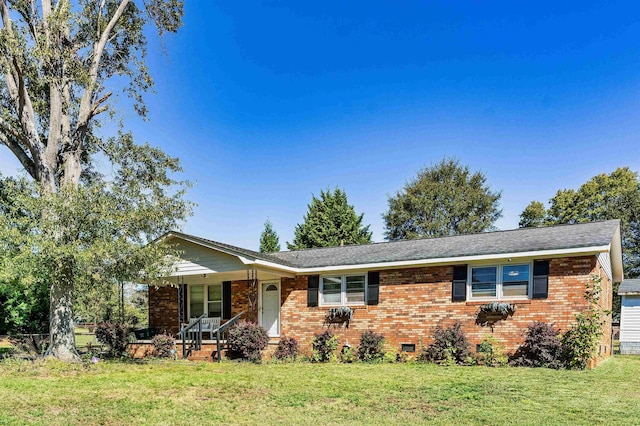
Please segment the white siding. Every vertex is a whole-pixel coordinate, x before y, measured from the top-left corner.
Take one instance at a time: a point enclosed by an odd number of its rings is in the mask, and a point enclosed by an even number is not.
[[[182,240],[176,248],[181,251],[181,261],[177,263],[177,270],[171,275],[187,275],[208,274],[241,270],[247,269],[237,257]]]
[[[622,298],[621,315],[620,342],[640,342],[640,295],[636,296],[623,295]]]
[[[614,280],[613,279],[611,264],[611,259],[609,253],[605,252],[600,252],[597,257],[600,264],[610,280]]]

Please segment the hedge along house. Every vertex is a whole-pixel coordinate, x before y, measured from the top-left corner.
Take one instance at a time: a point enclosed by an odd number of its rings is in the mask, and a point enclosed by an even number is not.
[[[623,275],[619,220],[523,229],[426,239],[313,249],[265,254],[177,232],[170,232],[163,237],[176,244],[182,255],[171,278],[173,285],[149,288],[149,325],[174,334],[190,318],[203,315],[228,319],[244,310],[246,318],[261,323],[273,338],[288,336],[298,339],[303,350],[308,351],[314,335],[330,327],[342,343],[358,344],[362,332],[370,329],[384,335],[388,349],[411,351],[429,343],[436,327],[460,322],[474,348],[490,334],[513,351],[523,342],[525,329],[535,321],[549,322],[564,331],[569,328],[576,314],[588,307],[583,293],[593,274],[600,277],[603,291],[600,303],[603,309],[611,309],[612,283],[621,281]],[[509,303],[516,311],[511,317],[478,316],[481,306],[495,301]],[[611,355],[611,319],[609,315],[603,327],[603,336],[598,352],[601,357]],[[353,311],[348,327],[326,322],[329,313],[339,313],[347,306]]]
[[[640,354],[640,279],[625,279],[619,286],[618,293],[621,297],[620,339],[620,354]]]

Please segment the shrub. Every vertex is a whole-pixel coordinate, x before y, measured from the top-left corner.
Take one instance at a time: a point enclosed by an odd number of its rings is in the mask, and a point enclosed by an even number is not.
[[[339,358],[341,362],[346,363],[351,363],[357,360],[358,358],[358,351],[354,347],[344,345],[339,355]]]
[[[562,336],[562,358],[568,368],[575,369],[583,369],[587,367],[589,360],[595,357],[598,345],[603,333],[602,327],[604,323],[602,316],[611,312],[600,309],[599,302],[602,291],[601,284],[601,279],[599,276],[592,274],[590,281],[586,283],[586,288],[584,296],[588,304],[588,308],[583,312],[576,315],[576,321],[566,333]]]
[[[267,331],[261,325],[251,322],[243,321],[230,329],[228,339],[229,348],[233,357],[237,357],[248,361],[257,362],[261,360],[261,351],[265,349],[268,345],[269,339]]]
[[[337,348],[338,343],[337,341],[337,337],[332,334],[330,330],[326,330],[326,331],[320,334],[315,335],[312,343],[312,347],[313,351],[312,360],[316,362],[326,362],[330,361],[334,359],[334,352]]]
[[[508,360],[506,355],[505,355],[502,347],[496,339],[489,335],[480,343],[477,351],[481,361],[485,366],[498,367],[507,365]]]
[[[299,343],[295,338],[291,337],[282,337],[278,345],[274,355],[276,359],[284,361],[285,360],[295,360],[298,355],[299,351]]]
[[[362,334],[360,342],[358,346],[358,359],[365,362],[372,361],[381,360],[384,356],[383,343],[384,345],[384,336],[371,330],[367,330]]]
[[[561,342],[559,336],[559,330],[555,329],[552,324],[537,321],[528,327],[524,343],[516,350],[509,363],[514,366],[560,368],[562,367],[561,354]]]
[[[473,360],[469,348],[469,344],[459,322],[445,329],[438,325],[435,330],[433,338],[434,342],[428,346],[422,349],[418,359],[422,361],[426,361],[435,362],[441,364],[468,364]]]
[[[154,336],[151,342],[154,349],[153,354],[155,357],[164,358],[172,358],[175,354],[175,340],[172,336],[165,334],[161,334]]]
[[[110,321],[105,321],[97,325],[95,331],[96,339],[108,347],[108,351],[107,355],[113,357],[123,357],[126,353],[129,341],[128,339],[129,333],[128,327],[124,324]]]
[[[576,322],[572,326],[562,337],[562,358],[568,368],[575,369],[583,369],[587,367],[589,360],[596,355],[596,350],[602,334],[601,323],[599,314],[589,311],[576,315]]]

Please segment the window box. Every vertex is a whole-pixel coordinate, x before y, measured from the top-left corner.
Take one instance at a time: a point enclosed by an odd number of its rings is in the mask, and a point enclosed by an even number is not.
[[[345,324],[345,328],[348,328],[354,312],[351,308],[344,306],[346,307],[340,307],[330,308],[325,315],[324,324],[328,326],[332,324],[336,324],[341,325]]]
[[[513,304],[505,302],[491,302],[491,303],[480,305],[476,318],[476,324],[483,326],[488,325],[492,327],[496,322],[507,319],[509,317],[514,315],[516,308]]]

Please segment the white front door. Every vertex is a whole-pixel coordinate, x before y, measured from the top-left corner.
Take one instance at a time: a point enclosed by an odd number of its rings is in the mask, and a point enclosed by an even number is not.
[[[267,330],[269,337],[277,337],[280,333],[280,286],[278,282],[263,282],[261,289],[261,325]]]

